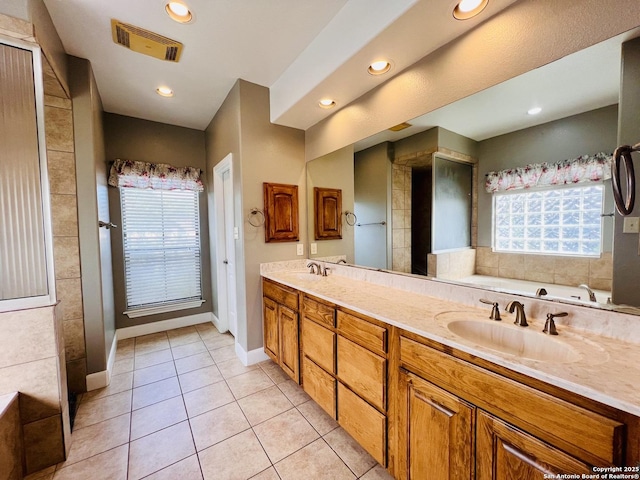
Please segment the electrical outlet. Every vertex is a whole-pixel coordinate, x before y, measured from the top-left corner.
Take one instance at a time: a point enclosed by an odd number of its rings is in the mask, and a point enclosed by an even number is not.
[[[624,217],[623,229],[623,233],[640,233],[640,217]]]
[[[311,242],[310,247],[311,254],[317,254],[317,243],[312,243]]]
[[[300,243],[296,245],[297,251],[297,255],[300,256],[304,255],[304,244]]]

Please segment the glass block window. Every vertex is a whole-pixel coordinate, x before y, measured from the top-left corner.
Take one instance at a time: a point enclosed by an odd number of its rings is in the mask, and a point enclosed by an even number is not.
[[[601,217],[604,188],[602,184],[576,187],[563,187],[546,190],[533,190],[494,194],[494,251],[585,256],[598,256],[601,252]]]

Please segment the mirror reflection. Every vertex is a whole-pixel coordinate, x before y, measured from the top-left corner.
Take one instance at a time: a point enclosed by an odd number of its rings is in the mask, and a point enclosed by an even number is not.
[[[613,267],[614,209],[607,160],[617,146],[621,51],[622,42],[639,35],[638,31],[609,40],[447,106],[308,163],[307,192],[316,187],[342,189],[342,210],[354,212],[358,220],[353,227],[342,220],[342,240],[311,240],[311,257],[346,255],[348,263],[517,292],[563,299],[611,308]],[[531,175],[536,175],[535,185],[513,190],[513,182],[527,182]],[[626,298],[624,303],[640,306],[640,291],[637,299]],[[313,199],[308,199],[309,218],[314,218]],[[539,172],[525,166],[545,164]]]

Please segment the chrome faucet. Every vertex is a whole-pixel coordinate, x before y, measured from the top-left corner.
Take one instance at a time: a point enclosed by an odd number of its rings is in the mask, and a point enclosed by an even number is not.
[[[516,315],[514,323],[519,326],[526,327],[528,326],[525,313],[524,306],[521,302],[515,300],[508,303],[505,308],[509,313],[513,313],[516,309]]]
[[[310,268],[310,273],[313,274],[321,275],[321,267],[319,263],[315,262],[309,262],[307,265],[308,268]]]
[[[548,294],[548,293],[544,287],[543,287],[536,289],[536,296],[543,296]]]
[[[597,302],[597,300],[595,294],[589,286],[585,284],[580,284],[578,288],[583,288],[587,291],[589,296],[589,300],[592,302]]]
[[[482,303],[492,305],[492,309],[489,319],[497,321],[501,321],[501,319],[498,302],[493,302],[489,300],[485,299],[478,300]]]
[[[567,316],[569,314],[566,312],[562,312],[556,314],[548,313],[544,328],[543,333],[551,335],[558,335],[555,324],[554,318]]]
[[[346,260],[345,259],[342,259],[338,260],[337,264],[338,264],[342,263],[347,264]]]
[[[327,265],[323,265],[322,267],[321,265],[321,270],[319,274],[326,277],[327,275],[328,277],[328,273],[331,269],[332,268],[325,266]]]

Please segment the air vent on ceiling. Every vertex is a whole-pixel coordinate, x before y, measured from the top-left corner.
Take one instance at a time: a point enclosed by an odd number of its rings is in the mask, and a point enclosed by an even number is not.
[[[178,62],[182,51],[183,45],[179,42],[144,29],[112,19],[111,21],[112,31],[112,37],[114,42],[136,52],[151,56],[159,59],[174,62]]]
[[[388,130],[395,132],[403,130],[412,126],[410,123],[404,122],[402,123],[397,125],[389,128]]]

